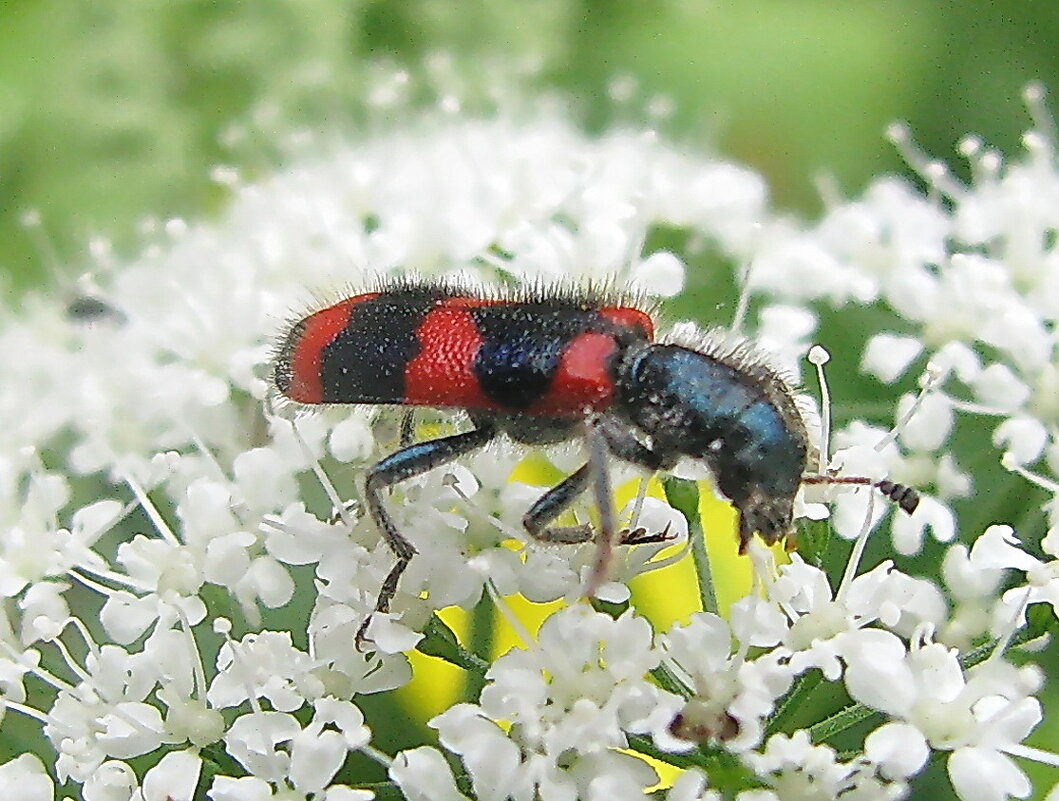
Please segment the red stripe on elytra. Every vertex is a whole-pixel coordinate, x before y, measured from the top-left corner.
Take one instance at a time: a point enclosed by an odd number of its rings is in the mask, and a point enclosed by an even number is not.
[[[495,409],[499,407],[483,393],[474,372],[475,358],[484,340],[470,312],[465,309],[443,304],[428,313],[417,330],[417,337],[421,345],[421,351],[405,368],[405,403],[410,405],[449,406],[473,409]]]
[[[291,385],[286,394],[295,401],[308,404],[323,403],[321,368],[323,352],[346,327],[353,307],[362,302],[378,297],[380,293],[368,293],[349,298],[309,316],[302,323],[303,329],[291,356]]]
[[[649,315],[638,309],[626,307],[607,307],[600,310],[601,315],[609,321],[619,326],[632,329],[640,327],[648,340],[654,340],[654,324]]]
[[[531,405],[527,411],[531,414],[566,417],[580,415],[589,410],[602,411],[613,403],[614,385],[609,366],[618,344],[610,334],[588,332],[576,336],[563,351],[558,368],[547,393]]]

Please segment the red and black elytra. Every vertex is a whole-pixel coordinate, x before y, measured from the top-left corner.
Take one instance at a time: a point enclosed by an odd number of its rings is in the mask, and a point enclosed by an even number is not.
[[[451,288],[409,285],[396,289],[353,296],[300,320],[289,333],[276,365],[275,383],[284,396],[305,404],[336,403],[394,404],[471,409],[525,414],[540,417],[582,417],[586,409],[601,410],[610,406],[614,387],[608,364],[620,348],[619,341],[652,339],[653,330],[651,317],[640,309],[569,302],[559,298],[527,298],[521,301],[461,295]]]
[[[383,490],[482,447],[502,432],[517,442],[540,445],[576,438],[589,442],[588,462],[544,495],[526,513],[522,522],[532,537],[549,542],[576,543],[597,539],[600,546],[588,593],[605,579],[613,545],[657,541],[665,535],[616,531],[606,461],[609,454],[652,471],[669,469],[685,456],[705,461],[719,489],[738,509],[741,552],[755,532],[771,544],[791,534],[794,497],[802,481],[879,484],[865,479],[805,477],[811,447],[789,383],[745,341],[712,334],[689,342],[656,341],[652,309],[631,298],[573,286],[486,290],[404,279],[347,298],[294,322],[280,341],[274,358],[273,379],[280,396],[301,404],[385,404],[465,409],[474,426],[470,431],[406,446],[377,463],[366,475],[365,494],[368,509],[397,559],[380,590],[375,611],[387,612],[403,570],[417,551],[395,526],[383,503]],[[601,514],[598,537],[588,525],[559,527],[549,525],[590,486]],[[882,491],[910,513],[918,500],[914,490],[886,481]]]

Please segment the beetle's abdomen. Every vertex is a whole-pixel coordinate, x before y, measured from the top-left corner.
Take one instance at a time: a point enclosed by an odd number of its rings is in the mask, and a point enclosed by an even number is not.
[[[305,318],[293,326],[274,363],[276,384],[282,394],[301,403],[403,404],[514,412],[532,415],[570,417],[608,408],[614,398],[613,359],[628,340],[643,341],[652,334],[650,318],[638,309],[596,306],[568,302],[520,302],[448,294],[443,290],[409,288],[351,297]]]

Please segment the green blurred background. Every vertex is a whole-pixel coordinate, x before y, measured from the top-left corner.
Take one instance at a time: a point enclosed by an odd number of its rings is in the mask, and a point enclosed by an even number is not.
[[[972,131],[1013,156],[1029,121],[1019,95],[1032,79],[1059,91],[1059,4],[1024,0],[984,3],[895,0],[885,3],[836,4],[815,0],[606,2],[602,0],[355,0],[341,3],[318,0],[186,0],[164,3],[130,3],[125,0],[0,0],[0,288],[14,302],[28,287],[54,285],[56,269],[73,275],[91,266],[86,244],[97,236],[114,242],[119,254],[138,252],[145,218],[206,217],[223,207],[226,192],[210,178],[211,167],[233,163],[251,174],[278,164],[274,143],[251,136],[233,152],[225,133],[255,118],[252,128],[279,119],[285,128],[356,130],[360,97],[379,61],[416,71],[436,52],[450,52],[482,73],[501,61],[537,64],[536,87],[568,94],[587,129],[596,129],[624,116],[641,120],[652,97],[668,98],[674,111],[660,126],[670,136],[750,165],[766,175],[776,208],[810,216],[820,209],[814,178],[830,176],[845,195],[855,196],[874,175],[907,170],[883,135],[888,122],[907,119],[920,146],[966,173],[953,147]],[[994,520],[1028,521],[1022,531],[1040,528],[1039,498],[1028,498],[1026,485],[995,468],[991,508],[974,499],[959,508],[966,531],[975,533]],[[838,364],[855,364],[865,325],[846,341],[843,321],[824,316]],[[844,373],[843,395],[850,405],[873,397],[878,385]],[[624,110],[607,88],[619,76],[635,77],[635,97]],[[40,211],[48,247],[21,223],[30,210]],[[695,288],[719,281],[728,302],[736,291],[729,277],[696,277]],[[932,787],[951,798],[937,765],[916,790]],[[1038,793],[1056,780],[1054,771],[1034,770]],[[1054,748],[1043,728],[1031,742]],[[683,301],[676,313],[703,306]]]
[[[616,75],[635,75],[643,97],[660,92],[673,100],[675,113],[665,126],[670,133],[730,155],[764,172],[778,206],[811,214],[817,204],[812,177],[830,173],[846,193],[856,193],[873,174],[903,168],[882,134],[887,122],[906,118],[926,149],[948,158],[956,141],[970,131],[1011,152],[1027,122],[1018,93],[1032,78],[1059,87],[1059,5],[1024,0],[978,3],[896,0],[884,3],[839,4],[809,0],[605,2],[601,0],[355,0],[341,3],[318,0],[186,0],[164,3],[130,3],[119,0],[10,0],[0,3],[0,270],[15,291],[43,280],[46,257],[19,224],[24,211],[38,209],[61,262],[76,270],[90,236],[113,238],[122,252],[136,252],[138,224],[147,216],[203,215],[224,197],[208,177],[210,167],[232,160],[219,135],[227,126],[244,121],[256,105],[268,100],[284,120],[313,126],[345,115],[365,80],[365,62],[381,58],[416,66],[437,50],[450,50],[473,62],[491,56],[539,60],[542,86],[563,89],[578,99],[587,126],[599,126],[615,113],[605,87]]]

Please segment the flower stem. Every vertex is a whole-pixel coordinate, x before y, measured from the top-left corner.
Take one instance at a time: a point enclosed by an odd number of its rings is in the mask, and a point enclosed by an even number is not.
[[[628,744],[630,749],[679,768],[698,767],[706,771],[710,779],[711,788],[719,790],[724,797],[734,797],[737,792],[763,786],[759,778],[734,755],[720,748],[711,748],[705,747],[683,754],[679,754],[662,751],[656,747],[650,738],[642,735],[628,734]]]
[[[859,703],[855,703],[848,706],[831,716],[810,727],[808,731],[812,742],[816,744],[826,741],[845,730],[874,716],[879,716],[883,714]]]
[[[222,743],[216,742],[202,747],[199,752],[208,773],[230,776],[240,775],[242,768],[240,764],[228,754]]]
[[[388,801],[390,798],[396,801],[406,798],[399,787],[393,781],[383,781],[381,782],[373,782],[358,784],[356,789],[369,790],[373,792],[377,801]]]
[[[692,554],[698,579],[701,609],[706,612],[718,613],[718,606],[706,544],[699,511],[699,492],[697,482],[668,476],[662,481],[668,503],[686,516]]]
[[[656,747],[650,737],[634,734],[628,734],[627,739],[629,748],[639,753],[659,760],[673,766],[681,768],[687,768],[695,766],[705,768],[709,761],[702,752],[697,750],[682,754],[663,751]]]

